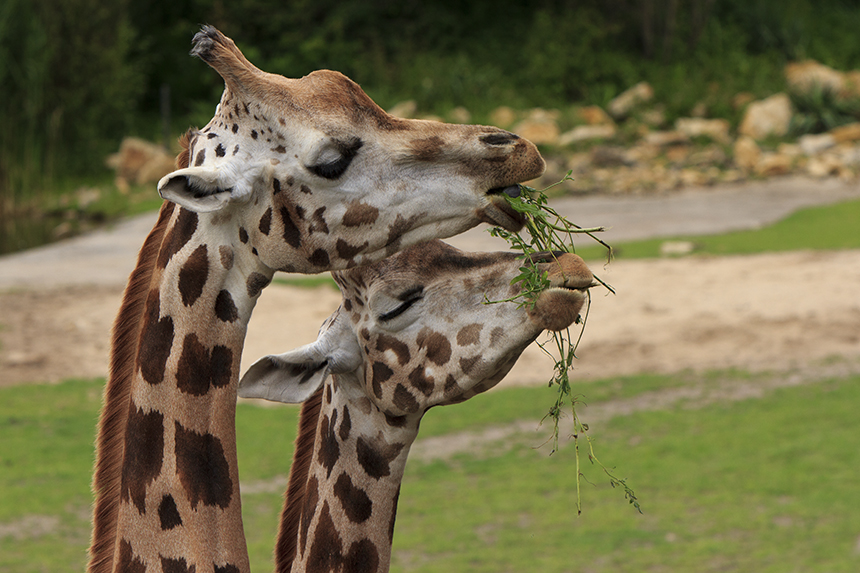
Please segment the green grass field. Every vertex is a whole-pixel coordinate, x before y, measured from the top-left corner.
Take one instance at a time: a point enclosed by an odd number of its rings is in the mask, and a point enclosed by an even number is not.
[[[860,376],[772,391],[764,398],[689,408],[683,402],[663,410],[613,418],[591,427],[600,459],[630,481],[640,499],[644,513],[638,514],[592,465],[586,468],[582,516],[576,517],[574,449],[569,442],[550,458],[547,448],[538,448],[541,434],[518,438],[512,445],[430,462],[410,461],[403,484],[395,541],[392,571],[651,571],[848,572],[860,569],[860,485],[855,478],[860,461],[856,404],[860,402]],[[100,381],[71,381],[59,385],[14,387],[0,390],[0,468],[0,571],[21,572],[82,570],[88,541],[93,428],[99,410]],[[242,496],[253,571],[269,571],[283,479],[288,470],[298,411],[296,407],[264,408],[241,403],[237,416],[242,483],[252,492]],[[443,436],[516,420],[538,421],[554,390],[545,388],[496,390],[459,406],[435,409],[426,417],[421,436]],[[642,376],[584,383],[577,388],[592,405],[690,384],[692,374],[666,377]],[[714,377],[756,385],[760,377],[730,371]],[[588,421],[587,407],[580,414]]]

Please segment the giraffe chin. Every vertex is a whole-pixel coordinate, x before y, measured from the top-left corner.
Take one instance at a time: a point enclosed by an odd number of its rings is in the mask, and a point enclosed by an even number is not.
[[[559,287],[553,287],[542,292],[539,296],[533,309],[529,310],[529,317],[535,325],[545,330],[556,331],[564,330],[575,322],[586,300],[586,294],[584,290]]]
[[[523,214],[515,211],[504,198],[501,193],[488,194],[489,204],[479,213],[478,217],[481,221],[494,226],[498,226],[510,232],[517,232],[522,229],[525,223],[525,218]]]

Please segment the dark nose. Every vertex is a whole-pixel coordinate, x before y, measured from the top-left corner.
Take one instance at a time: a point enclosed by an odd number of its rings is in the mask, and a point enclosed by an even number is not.
[[[483,143],[493,146],[502,146],[507,145],[519,139],[519,136],[515,135],[515,134],[503,131],[492,133],[481,136],[480,139]]]

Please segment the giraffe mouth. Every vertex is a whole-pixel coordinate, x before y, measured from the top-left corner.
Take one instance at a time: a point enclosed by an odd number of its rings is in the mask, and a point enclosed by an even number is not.
[[[518,184],[512,185],[490,189],[487,193],[489,203],[480,214],[481,221],[488,223],[492,225],[501,227],[508,231],[517,232],[522,229],[525,223],[525,215],[514,210],[505,198],[505,195],[512,197],[518,197],[520,193],[520,188]]]

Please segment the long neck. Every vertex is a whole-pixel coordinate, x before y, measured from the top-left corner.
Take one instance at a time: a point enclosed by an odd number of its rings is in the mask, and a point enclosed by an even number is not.
[[[163,206],[159,224],[147,240],[131,280],[115,326],[112,365],[101,422],[94,487],[97,495],[90,573],[106,573],[110,571],[229,573],[247,572],[249,567],[241,517],[234,420],[239,364],[247,323],[260,289],[271,279],[271,273],[249,273],[226,237],[212,237],[208,226],[189,211]]]
[[[278,573],[319,572],[333,571],[379,573],[388,572],[398,497],[409,449],[418,432],[419,417],[389,418],[360,392],[356,383],[334,377],[304,405],[276,551],[276,565]]]

